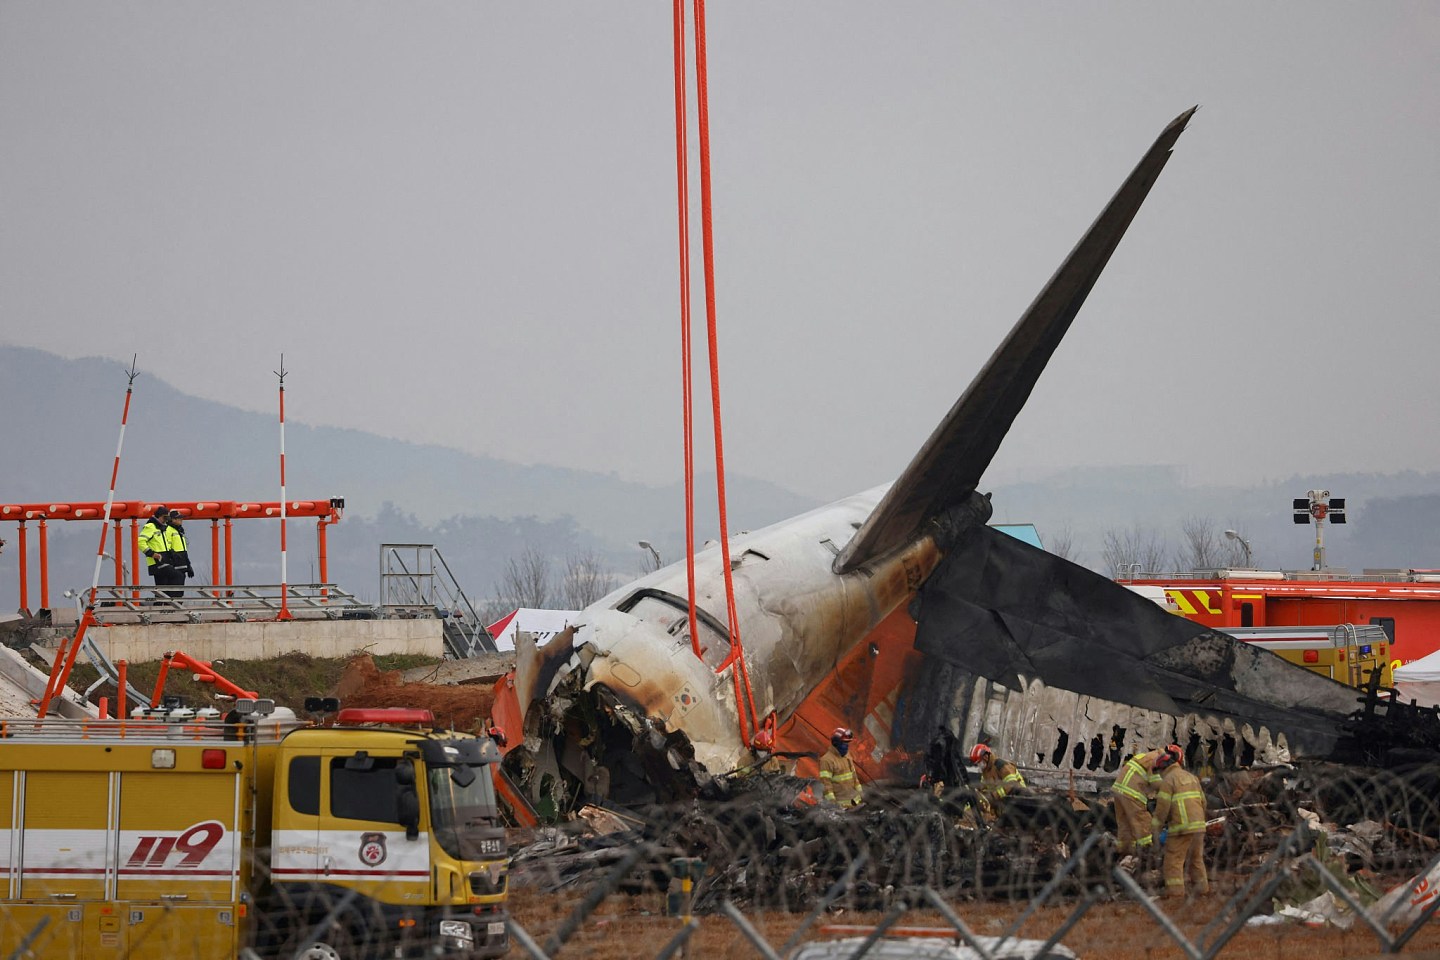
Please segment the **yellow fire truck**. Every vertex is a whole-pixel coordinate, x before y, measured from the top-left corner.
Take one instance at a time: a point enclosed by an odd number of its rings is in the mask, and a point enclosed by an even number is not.
[[[436,730],[430,711],[388,708],[339,710],[333,726],[313,726],[267,700],[239,699],[230,713],[159,708],[125,720],[17,719],[0,724],[0,956],[57,959],[301,957],[311,960],[444,955],[499,956],[508,949],[505,905],[508,865],[505,835],[496,807],[492,768],[502,757],[492,739]]]

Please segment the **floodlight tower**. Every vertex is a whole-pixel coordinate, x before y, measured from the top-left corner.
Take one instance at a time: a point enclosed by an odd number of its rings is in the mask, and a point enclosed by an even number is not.
[[[1312,571],[1319,571],[1325,568],[1323,530],[1326,519],[1335,524],[1347,523],[1344,498],[1331,498],[1329,490],[1309,490],[1306,498],[1294,498],[1292,502],[1294,513],[1293,520],[1294,524],[1308,524],[1313,516],[1316,529],[1316,544],[1314,549]]]

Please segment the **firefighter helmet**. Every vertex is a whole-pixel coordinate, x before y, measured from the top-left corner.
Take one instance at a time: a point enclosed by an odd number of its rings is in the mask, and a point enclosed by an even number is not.
[[[838,727],[833,731],[830,739],[833,744],[850,743],[854,738],[854,733],[850,728],[844,727]]]
[[[969,759],[972,764],[980,764],[985,756],[994,755],[991,747],[983,743],[977,743],[972,749],[969,754]]]
[[[768,728],[762,728],[756,735],[752,744],[755,749],[768,752],[773,752],[775,745],[775,740],[773,731]]]
[[[1156,769],[1161,770],[1168,768],[1169,766],[1183,762],[1184,752],[1182,748],[1176,744],[1169,744],[1163,750],[1155,765]]]

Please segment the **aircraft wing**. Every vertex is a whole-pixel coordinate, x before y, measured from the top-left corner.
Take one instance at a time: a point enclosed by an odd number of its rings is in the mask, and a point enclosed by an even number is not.
[[[967,497],[973,491],[1053,353],[1170,156],[1172,147],[1197,108],[1191,108],[1169,124],[1146,154],[904,471],[871,515],[833,562],[834,572],[844,574],[913,540],[926,521]]]

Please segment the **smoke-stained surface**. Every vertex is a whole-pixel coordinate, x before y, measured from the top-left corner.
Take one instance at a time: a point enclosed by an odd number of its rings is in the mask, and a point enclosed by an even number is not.
[[[1229,722],[1232,737],[1244,726],[1285,735],[1292,752],[1306,756],[1356,756],[1344,743],[1343,721],[1357,708],[1355,690],[1289,664],[1276,656],[1168,612],[1151,601],[1103,577],[985,526],[958,538],[915,602],[917,650],[963,671],[952,689],[962,689],[976,674],[1020,691],[1029,681],[1178,718],[1194,713]],[[945,692],[929,689],[926,698],[942,707],[947,703]]]

